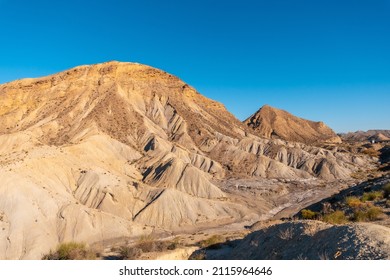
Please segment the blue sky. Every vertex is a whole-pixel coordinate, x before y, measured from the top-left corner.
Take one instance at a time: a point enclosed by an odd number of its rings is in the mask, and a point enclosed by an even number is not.
[[[26,77],[37,77],[50,74],[83,64],[92,64],[112,60],[139,62],[160,68],[178,76],[208,97],[224,103],[227,108],[240,119],[244,119],[266,104],[284,109],[303,118],[324,121],[338,132],[372,129],[390,129],[390,0],[260,0],[220,1],[216,0],[178,1],[129,0],[91,1],[34,1],[0,0],[0,83]]]

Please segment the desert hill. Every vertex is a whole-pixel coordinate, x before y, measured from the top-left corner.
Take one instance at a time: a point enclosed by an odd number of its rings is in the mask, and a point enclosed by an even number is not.
[[[329,143],[340,143],[341,139],[336,134],[336,133],[322,122],[315,122],[299,118],[283,110],[277,109],[267,105],[265,105],[243,122],[248,126],[253,129],[255,134],[265,138],[280,139],[291,141],[300,142],[308,144]]]
[[[367,131],[360,131],[345,133],[341,135],[342,139],[346,141],[353,142],[361,142],[375,140],[375,142],[388,141],[390,141],[390,130],[369,130]]]
[[[352,171],[369,166],[368,158],[334,150],[328,150],[299,143],[260,138],[225,109],[223,105],[201,95],[193,88],[173,75],[151,67],[134,63],[109,62],[101,64],[77,67],[51,76],[35,79],[24,79],[0,85],[0,189],[0,259],[24,259],[39,258],[59,243],[67,241],[94,242],[124,237],[135,237],[151,233],[168,232],[229,224],[258,219],[276,206],[265,196],[255,197],[257,206],[251,208],[242,198],[238,199],[221,187],[227,179],[236,178],[252,180],[269,179],[334,181],[349,179]]]

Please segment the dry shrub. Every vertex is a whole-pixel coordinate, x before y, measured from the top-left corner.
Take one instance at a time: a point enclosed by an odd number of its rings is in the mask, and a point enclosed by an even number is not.
[[[302,218],[305,219],[315,219],[318,215],[318,213],[308,209],[303,209],[301,212]]]
[[[345,198],[345,201],[348,207],[356,209],[357,208],[363,208],[367,205],[361,201],[358,197],[353,196]]]
[[[284,230],[280,230],[279,233],[279,237],[284,240],[291,240],[293,237],[293,229],[294,228],[290,227]]]
[[[367,209],[367,215],[369,220],[372,221],[378,220],[383,213],[383,210],[381,208],[377,207],[373,206],[375,207],[371,207]]]
[[[139,259],[143,253],[156,252],[163,252],[169,250],[174,250],[182,245],[176,239],[172,241],[156,241],[153,236],[149,235],[150,236],[143,236],[139,239],[135,245],[131,246],[122,246],[119,251],[120,257],[123,259]]]
[[[348,220],[344,212],[340,210],[338,210],[334,212],[329,214],[324,215],[322,218],[323,221],[328,223],[335,224],[343,224],[348,222]]]
[[[134,260],[139,259],[143,252],[142,251],[140,248],[123,246],[123,247],[120,248],[119,253],[121,259],[126,260]]]
[[[226,241],[225,237],[224,237],[220,235],[214,235],[209,238],[205,240],[200,241],[197,245],[203,248],[212,246],[213,247],[217,248],[219,246],[217,245]]]
[[[383,195],[385,198],[389,198],[390,196],[390,183],[387,183],[387,184],[383,186]]]
[[[352,216],[353,221],[359,222],[374,221],[380,219],[380,217],[383,213],[383,211],[381,208],[373,206],[370,206],[370,207],[364,210],[359,210],[355,211],[353,217]]]
[[[96,253],[87,248],[86,244],[82,243],[70,242],[69,243],[65,243],[59,244],[55,252],[51,252],[43,257],[44,260],[87,260],[96,259]]]
[[[363,195],[361,200],[363,201],[361,202],[371,201],[375,201],[383,198],[383,192],[381,191],[372,191],[374,192],[364,193]]]

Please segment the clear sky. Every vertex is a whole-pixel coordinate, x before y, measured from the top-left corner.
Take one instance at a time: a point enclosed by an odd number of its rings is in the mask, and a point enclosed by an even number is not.
[[[338,132],[373,129],[390,129],[390,0],[230,0],[162,1],[144,0],[44,1],[0,0],[0,83],[26,77],[37,77],[50,74],[83,64],[91,64],[113,60],[137,62],[160,68],[178,76],[208,97],[220,101],[242,121],[264,104],[284,109],[301,117],[314,120],[322,120]]]

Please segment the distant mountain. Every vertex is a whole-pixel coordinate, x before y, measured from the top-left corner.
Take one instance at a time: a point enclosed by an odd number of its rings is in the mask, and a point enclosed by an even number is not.
[[[340,143],[341,141],[340,137],[338,137],[336,133],[322,122],[314,122],[297,117],[283,110],[277,109],[267,105],[265,105],[243,122],[249,127],[252,128],[256,135],[267,138],[278,139],[282,139],[288,141],[302,142],[307,144],[328,143]]]
[[[358,141],[356,142],[370,141],[374,140],[376,142],[386,141],[390,141],[390,130],[369,130],[367,131],[361,131],[351,132],[343,134],[340,134],[343,140],[348,141]]]

